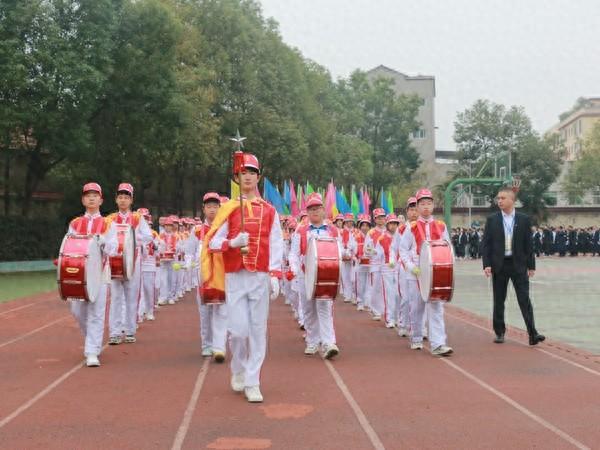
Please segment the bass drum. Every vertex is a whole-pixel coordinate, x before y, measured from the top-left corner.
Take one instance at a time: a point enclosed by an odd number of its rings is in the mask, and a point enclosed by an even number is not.
[[[103,278],[103,265],[101,249],[96,236],[86,235],[71,235],[67,234],[63,239],[60,249],[57,265],[57,278],[59,294],[62,300],[70,300],[95,302],[99,294]]]
[[[313,236],[308,239],[305,260],[305,286],[307,299],[322,300],[327,300],[332,301],[337,297],[339,286],[341,256],[337,239],[330,237],[317,237]]]
[[[450,302],[453,296],[454,278],[453,274],[454,256],[452,245],[446,241],[442,240],[426,241],[422,243],[419,260],[421,272],[419,278],[419,287],[422,299],[426,302],[430,300],[439,301]]]
[[[135,234],[133,228],[127,224],[115,224],[118,244],[117,255],[110,257],[111,278],[127,280],[133,278],[135,266],[136,253]]]

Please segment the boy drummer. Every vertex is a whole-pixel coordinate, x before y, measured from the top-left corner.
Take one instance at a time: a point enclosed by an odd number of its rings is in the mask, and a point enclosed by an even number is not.
[[[101,352],[104,332],[108,276],[107,274],[102,281],[97,298],[92,301],[72,301],[70,305],[71,312],[77,320],[84,337],[84,353],[87,367],[94,367],[100,366],[99,356]],[[112,255],[116,252],[117,246],[115,229],[110,224],[100,213],[100,207],[103,202],[101,186],[96,183],[88,183],[83,186],[82,195],[82,203],[86,211],[84,215],[74,219],[70,223],[68,233],[80,235],[97,235],[105,258]],[[110,272],[107,260],[104,264],[104,272]]]
[[[418,350],[423,348],[422,328],[423,324],[423,314],[427,308],[429,323],[429,338],[431,345],[431,353],[435,356],[447,356],[454,352],[452,348],[446,345],[446,337],[444,317],[444,303],[440,301],[433,301],[429,299],[422,299],[418,285],[418,278],[420,274],[419,261],[419,255],[423,241],[444,240],[451,242],[446,226],[442,221],[434,220],[433,216],[434,202],[432,192],[427,189],[421,189],[415,194],[419,216],[416,221],[410,224],[409,232],[404,233],[400,242],[400,254],[407,271],[407,287],[410,305],[411,329],[411,349]]]

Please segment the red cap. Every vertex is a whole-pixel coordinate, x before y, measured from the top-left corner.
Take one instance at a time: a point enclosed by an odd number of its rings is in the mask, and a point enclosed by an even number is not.
[[[126,192],[133,196],[134,190],[132,185],[128,183],[121,183],[118,185],[117,192],[117,193],[122,192]]]
[[[323,206],[323,202],[322,197],[319,193],[314,192],[310,194],[309,195],[306,200],[306,207],[307,209],[311,207],[318,206]]]
[[[358,223],[360,224],[362,223],[366,223],[370,224],[371,223],[370,218],[368,215],[364,214],[363,215],[359,215],[358,219]]]
[[[149,210],[146,208],[138,208],[136,212],[143,216],[147,216],[150,215]]]
[[[335,216],[334,222],[340,220],[344,221],[344,215],[340,213]]]
[[[344,221],[347,222],[354,222],[354,215],[351,213],[346,213],[344,216]]]
[[[221,202],[221,198],[218,193],[214,192],[207,192],[203,197],[203,202],[205,203],[208,201],[212,200],[216,201],[220,203]]]
[[[260,174],[260,165],[258,160],[256,156],[252,154],[248,153],[244,153],[240,155],[241,152],[235,152],[236,157],[234,163],[234,174],[237,174],[245,168],[251,168],[257,170]]]
[[[223,204],[229,201],[230,200],[229,197],[225,196],[220,196],[220,203]]]
[[[163,223],[163,225],[174,225],[173,218],[171,217],[165,217]]]
[[[373,210],[373,217],[386,216],[385,210],[382,208],[377,208]]]
[[[431,191],[428,189],[425,188],[418,190],[415,195],[417,202],[424,198],[428,198],[433,200],[433,195]]]
[[[99,184],[94,182],[89,182],[91,183],[86,183],[83,187],[82,193],[84,194],[88,192],[93,191],[98,192],[102,197],[102,190]]]
[[[409,197],[407,201],[407,207],[410,207],[412,205],[416,205],[417,201],[416,197]]]
[[[386,224],[391,223],[398,223],[400,222],[398,218],[394,213],[391,213],[387,215],[386,220]]]

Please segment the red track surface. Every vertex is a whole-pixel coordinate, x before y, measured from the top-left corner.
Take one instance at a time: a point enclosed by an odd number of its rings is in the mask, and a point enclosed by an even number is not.
[[[511,330],[506,345],[494,345],[487,321],[457,308],[447,307],[447,329],[455,354],[449,359],[434,358],[427,352],[409,351],[407,341],[347,304],[336,303],[336,329],[341,355],[331,363],[324,363],[318,356],[304,357],[301,337],[288,308],[279,301],[272,304],[269,334],[269,351],[262,375],[263,405],[252,405],[230,390],[228,364],[220,365],[200,359],[198,313],[191,295],[178,305],[161,308],[156,321],[142,324],[136,344],[106,348],[101,357],[101,369],[81,367],[82,337],[66,306],[51,293],[0,305],[0,449],[181,448],[245,449],[492,448],[592,448],[600,446],[600,359],[585,352],[554,342],[531,348],[520,330]]]

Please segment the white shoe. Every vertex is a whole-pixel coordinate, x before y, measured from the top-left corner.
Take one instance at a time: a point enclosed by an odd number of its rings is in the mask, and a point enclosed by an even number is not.
[[[365,309],[363,305],[358,305],[357,307],[357,311],[364,311]]]
[[[212,348],[208,347],[209,348],[203,348],[201,353],[203,357],[211,357],[213,353]]]
[[[127,335],[124,340],[125,343],[135,343],[136,341],[136,337],[133,335]]]
[[[402,337],[407,337],[408,335],[409,334],[407,329],[403,327],[400,327],[398,333],[399,336]]]
[[[89,367],[98,367],[100,366],[100,362],[98,356],[94,354],[88,354],[86,358],[86,366]]]
[[[339,349],[336,344],[333,344],[325,346],[323,357],[325,359],[331,359],[337,355],[339,354]]]
[[[393,329],[391,328],[395,328],[395,323],[393,322],[386,322],[386,328]]]
[[[155,320],[155,316],[153,314],[149,314],[146,316],[146,320],[150,321],[154,321]]]
[[[318,351],[318,346],[316,345],[307,345],[304,351],[304,354],[307,355],[313,355],[317,353]]]
[[[410,349],[413,350],[422,350],[423,348],[423,343],[421,342],[414,342],[410,344]]]
[[[253,386],[249,387],[245,387],[244,392],[248,402],[253,403],[258,403],[263,402],[263,397],[260,390],[259,386]]]
[[[352,301],[351,301],[353,305],[356,305],[357,304],[357,300],[356,299],[352,299]]]
[[[450,347],[445,345],[441,345],[434,349],[431,353],[435,356],[447,356],[453,353],[453,349]]]
[[[236,392],[240,392],[244,391],[245,384],[245,375],[242,371],[242,373],[232,375],[231,382],[231,386],[232,390]]]
[[[428,340],[428,330],[426,329],[424,329],[422,333],[422,336],[424,340]]]
[[[344,298],[343,302],[346,303],[350,303],[351,301],[352,300],[348,298]]]
[[[167,300],[159,300],[157,304],[159,307],[162,306],[166,305],[168,303]]]
[[[170,299],[169,301],[168,299],[168,303],[169,305],[173,305],[175,304],[175,300],[174,299]]]
[[[377,314],[375,314],[372,316],[372,320],[375,321],[380,321],[381,319],[381,315]]]
[[[139,324],[143,323],[144,319],[144,317],[143,316],[139,316],[137,320],[138,325]]]

